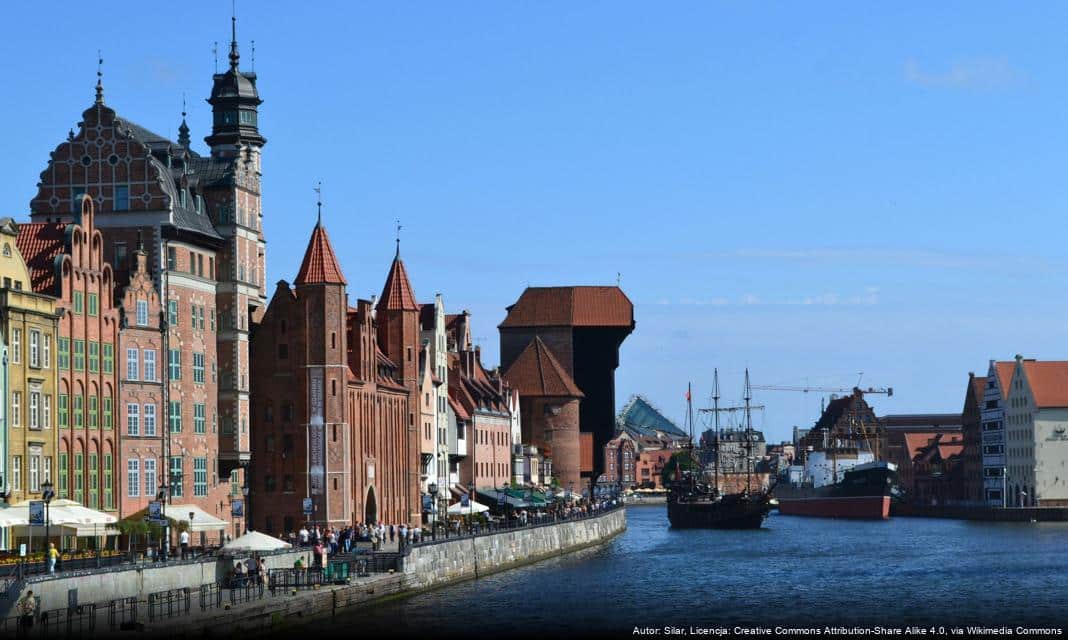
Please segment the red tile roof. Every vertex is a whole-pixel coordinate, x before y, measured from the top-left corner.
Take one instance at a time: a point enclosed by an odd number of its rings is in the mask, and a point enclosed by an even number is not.
[[[325,229],[320,223],[314,228],[302,263],[294,284],[298,285],[311,284],[347,284],[341,270]]]
[[[504,378],[524,396],[559,397],[569,397],[580,398],[584,396],[572,379],[552,354],[549,349],[539,337],[535,337],[527,346],[504,374]]]
[[[528,287],[513,306],[508,307],[508,315],[499,327],[565,326],[618,327],[634,328],[633,304],[618,286],[570,286],[566,287]]]
[[[59,293],[56,289],[56,281],[55,258],[64,253],[66,244],[66,223],[24,223],[19,225],[19,232],[16,243],[30,271],[32,289],[36,292],[55,296]]]
[[[448,396],[449,405],[453,410],[457,417],[463,420],[470,420],[470,415],[467,411],[454,397],[453,390],[450,388]]]
[[[420,306],[416,301],[415,295],[403,263],[398,254],[393,261],[382,292],[377,308],[381,309],[415,311],[420,311]]]
[[[969,390],[978,406],[982,406],[987,382],[987,377],[980,377],[976,376],[971,379],[971,388]]]
[[[1023,360],[1021,363],[1037,407],[1042,408],[1055,408],[1068,407],[1068,361],[1045,361]]]

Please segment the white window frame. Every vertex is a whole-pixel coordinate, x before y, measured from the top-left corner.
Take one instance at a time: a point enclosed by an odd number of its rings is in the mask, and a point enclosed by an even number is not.
[[[42,394],[42,428],[47,429],[51,429],[51,396],[48,394]]]
[[[143,465],[144,488],[146,496],[155,496],[158,487],[157,480],[156,459],[152,458],[144,458]]]
[[[21,391],[14,391],[12,395],[11,412],[12,426],[17,427],[21,426]]]
[[[12,461],[12,468],[11,489],[14,491],[21,491],[21,456],[13,456]]]
[[[11,347],[12,363],[19,364],[21,360],[21,328],[12,328],[11,333]]]
[[[152,349],[143,349],[143,380],[149,382],[154,382],[157,380],[156,375],[156,350]]]
[[[148,437],[152,437],[156,436],[157,419],[156,404],[145,404],[143,407],[143,427],[142,431],[144,436]]]
[[[136,322],[138,326],[148,326],[148,301],[142,300],[138,300],[136,303]]]
[[[140,405],[136,403],[127,403],[127,435],[132,436],[140,436]]]
[[[141,482],[140,465],[140,460],[137,458],[130,458],[127,462],[127,497],[133,498],[140,497]]]
[[[36,368],[40,368],[40,341],[41,331],[32,328],[29,332],[29,346],[30,366]]]
[[[42,338],[42,362],[41,366],[46,369],[50,368],[51,352],[51,335],[48,333],[43,333]]]
[[[52,459],[51,456],[43,456],[43,481],[51,481],[51,463]]]
[[[40,455],[31,455],[29,458],[29,481],[28,490],[32,493],[36,493],[40,491]]]
[[[139,357],[140,353],[137,348],[127,348],[126,369],[126,379],[132,381],[139,380]]]
[[[40,392],[31,390],[29,393],[29,429],[40,429]]]

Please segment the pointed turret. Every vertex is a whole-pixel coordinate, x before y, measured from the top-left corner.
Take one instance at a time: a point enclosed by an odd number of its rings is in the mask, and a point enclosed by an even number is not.
[[[325,229],[320,221],[314,228],[302,263],[294,284],[298,286],[314,284],[336,284],[347,285]]]
[[[399,255],[399,245],[384,286],[381,297],[377,306],[377,310],[390,310],[419,311],[419,305],[416,301],[416,297],[406,271],[404,264]]]

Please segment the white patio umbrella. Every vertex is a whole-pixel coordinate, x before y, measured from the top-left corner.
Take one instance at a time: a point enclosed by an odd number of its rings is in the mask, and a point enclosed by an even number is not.
[[[490,508],[476,501],[469,501],[469,506],[464,506],[460,501],[448,507],[447,512],[450,515],[467,515],[475,513],[480,513],[488,511]]]
[[[291,547],[290,544],[268,535],[255,531],[251,531],[227,543],[222,547],[222,551],[227,552],[262,551],[266,551]]]

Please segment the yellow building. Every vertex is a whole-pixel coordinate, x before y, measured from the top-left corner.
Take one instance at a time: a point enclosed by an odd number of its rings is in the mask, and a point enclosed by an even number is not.
[[[9,492],[7,502],[12,505],[25,499],[41,499],[41,484],[51,479],[56,457],[56,409],[57,369],[56,362],[58,317],[55,298],[34,292],[27,267],[16,245],[18,226],[10,217],[0,221],[0,334],[3,338],[5,371],[0,382],[4,387],[4,409],[2,413],[3,451],[1,488]],[[13,546],[5,531],[2,542],[4,546]]]

